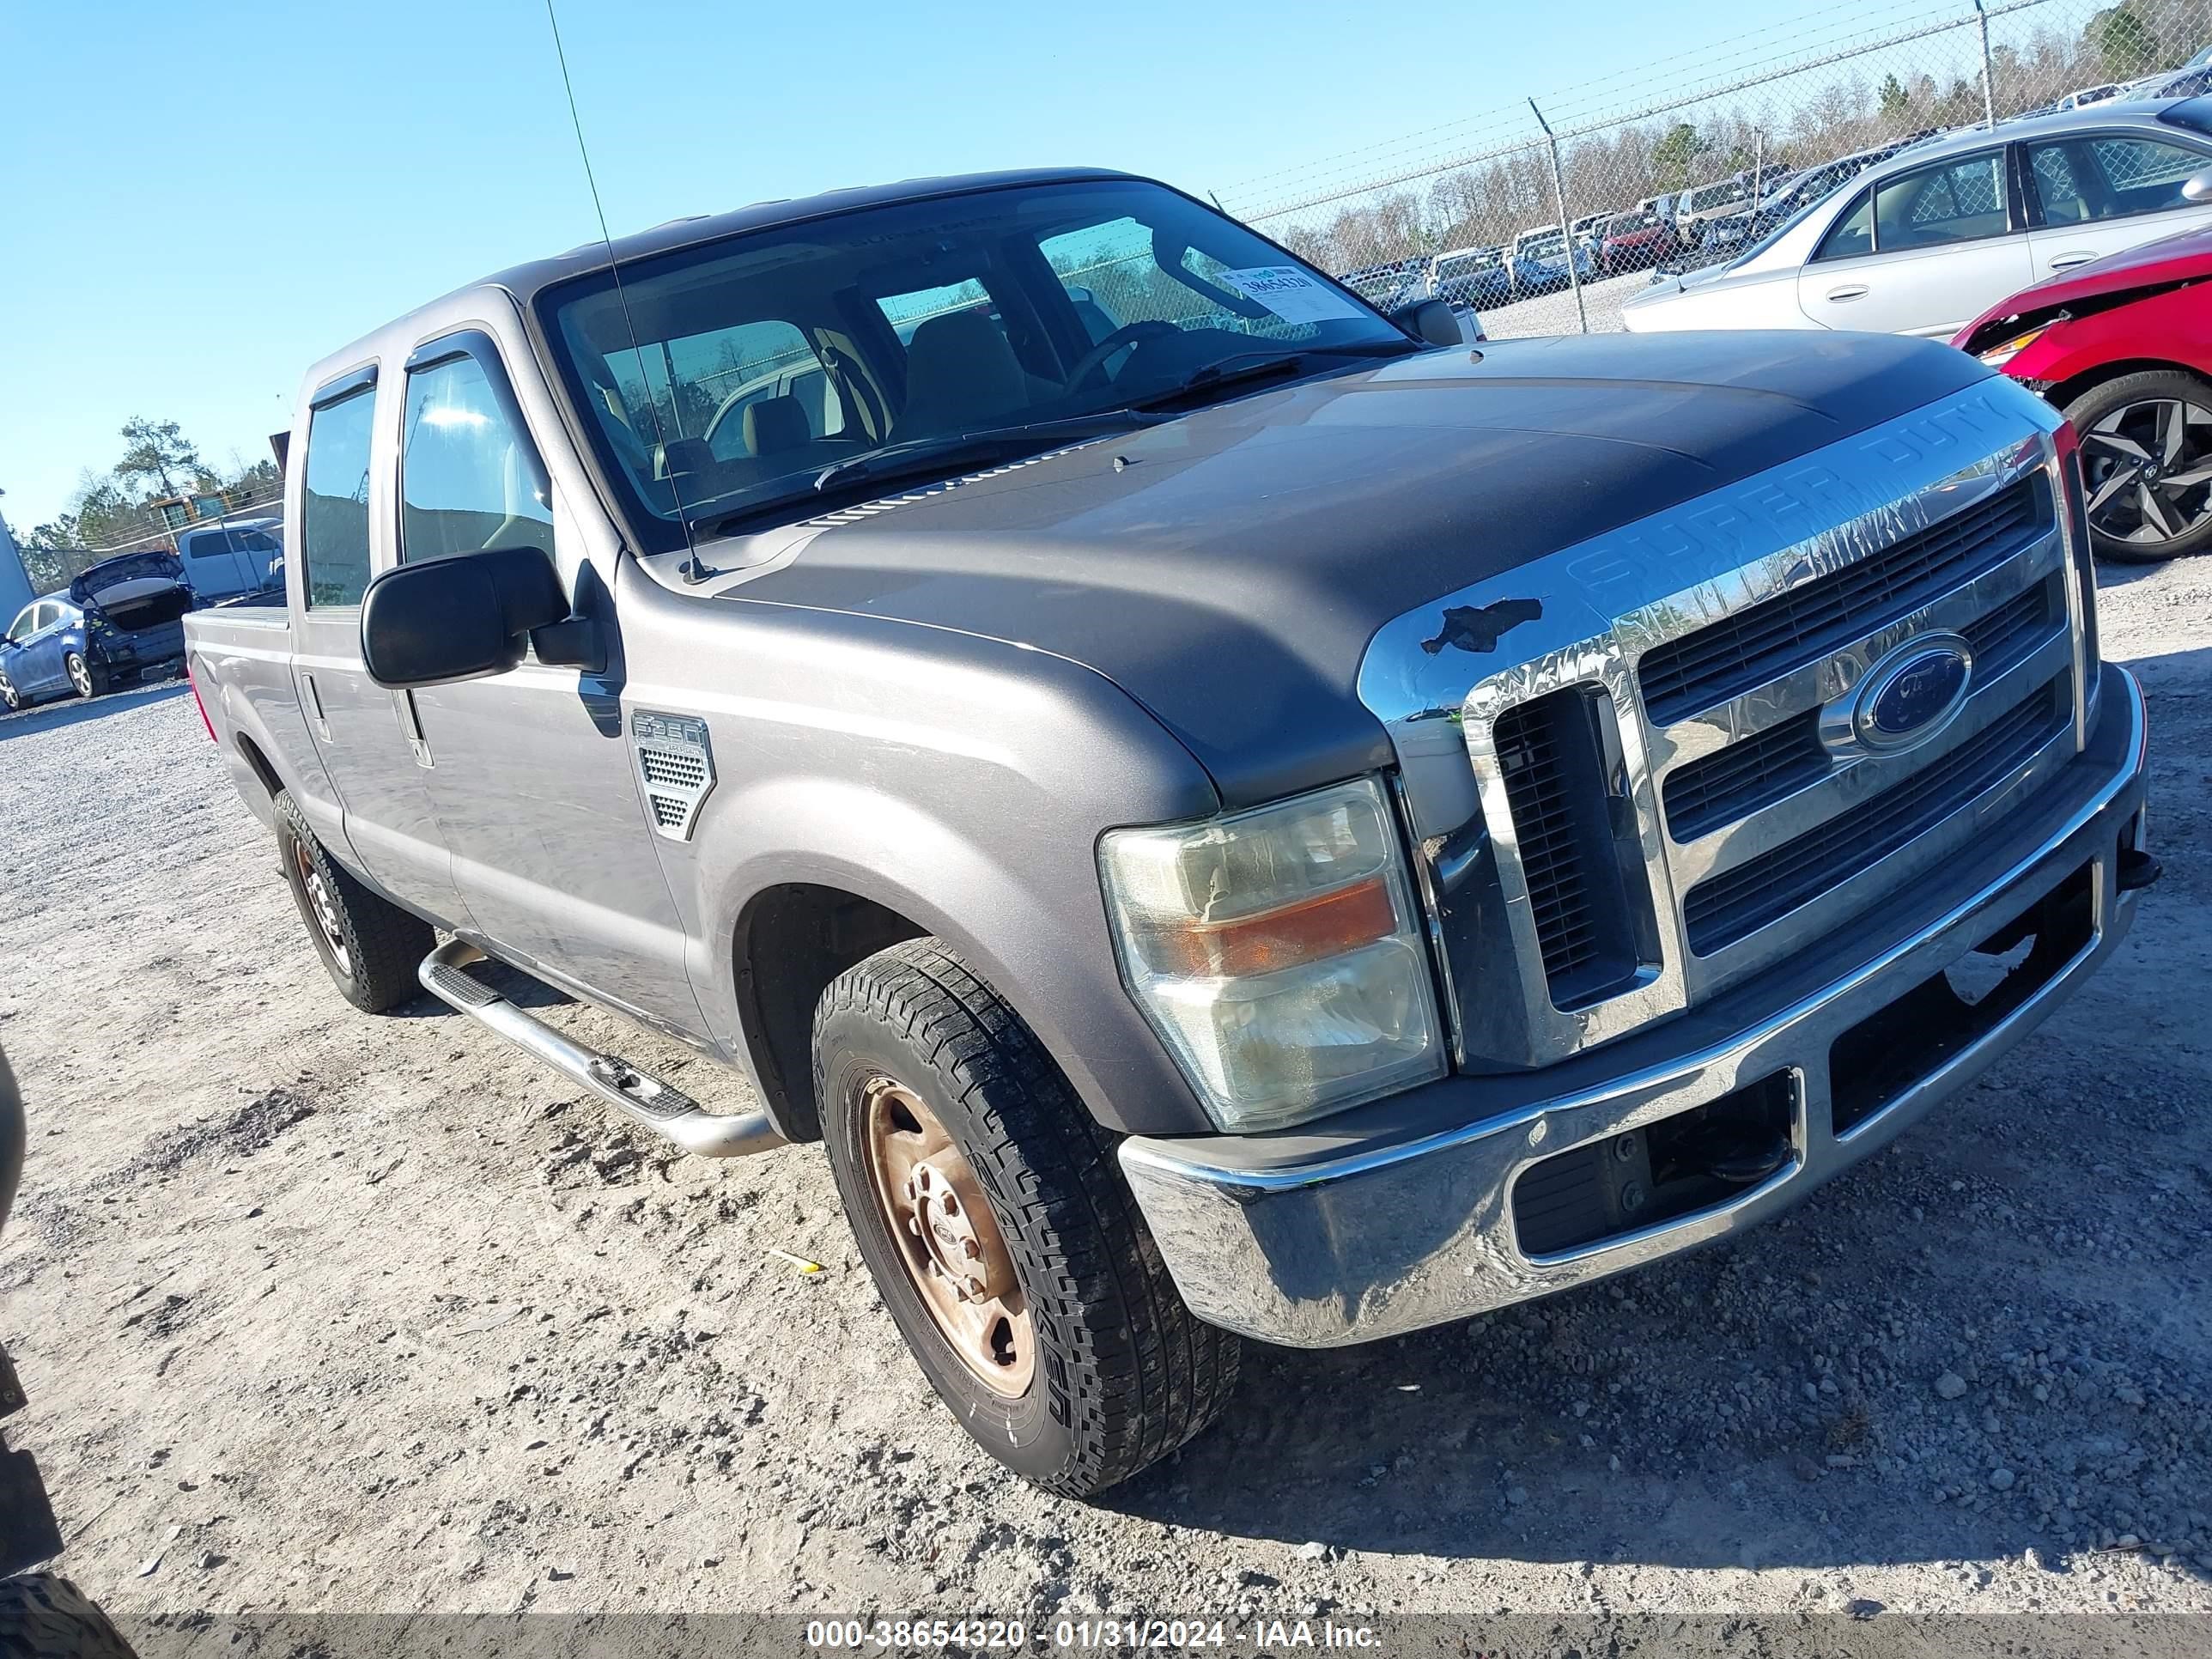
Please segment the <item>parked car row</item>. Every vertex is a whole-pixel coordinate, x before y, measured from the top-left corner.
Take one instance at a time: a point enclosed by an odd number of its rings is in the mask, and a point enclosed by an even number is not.
[[[1825,328],[1917,333],[1949,339],[1979,313],[2032,283],[2212,220],[2212,98],[2156,103],[2112,100],[1987,131],[1974,128],[1908,147],[1832,190],[1728,264],[1663,279],[1626,301],[1623,321],[1631,331],[1716,328]]]
[[[179,535],[179,549],[128,552],[89,566],[65,587],[36,597],[15,616],[0,641],[0,703],[11,711],[53,696],[92,697],[125,680],[137,680],[181,661],[185,649],[181,617],[192,610],[283,592],[282,521],[268,518],[191,527]]]

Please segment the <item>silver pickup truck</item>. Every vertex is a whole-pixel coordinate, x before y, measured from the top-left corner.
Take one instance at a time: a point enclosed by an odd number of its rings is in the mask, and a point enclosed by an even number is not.
[[[2144,703],[2129,675],[2100,662],[2074,442],[2045,404],[1946,346],[1890,337],[1674,334],[1468,344],[1436,301],[1395,319],[1187,195],[1123,174],[1065,171],[927,181],[752,206],[521,266],[428,305],[334,354],[307,375],[289,446],[286,604],[188,617],[190,670],[229,771],[274,838],[313,945],[343,994],[372,1013],[428,990],[678,1146],[720,1156],[820,1139],[887,1309],[959,1421],[1008,1466],[1060,1492],[1093,1492],[1171,1451],[1224,1407],[1243,1337],[1316,1346],[1383,1337],[1581,1285],[1763,1221],[1898,1134],[2019,1039],[2114,950],[2157,866],[2143,844]],[[741,1072],[732,1111],[570,1041],[471,969],[489,957],[631,1018]]]

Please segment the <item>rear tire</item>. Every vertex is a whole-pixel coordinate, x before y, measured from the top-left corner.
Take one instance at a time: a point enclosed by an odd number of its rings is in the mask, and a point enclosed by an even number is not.
[[[1235,1387],[1240,1339],[1196,1319],[1182,1302],[1114,1158],[1115,1138],[1099,1127],[1045,1050],[1010,1006],[944,942],[926,938],[898,945],[863,961],[835,981],[819,1001],[814,1027],[815,1080],[832,1168],[848,1219],[884,1301],[935,1391],[986,1449],[1015,1473],[1055,1493],[1082,1498],[1124,1480],[1179,1448],[1220,1414]],[[883,1185],[882,1114],[887,1097],[929,1125],[937,1194],[981,1191],[992,1224],[968,1220],[945,1204],[956,1229],[897,1227],[898,1198]],[[958,1309],[949,1324],[941,1272],[931,1290],[930,1257],[955,1261],[978,1234],[984,1249],[966,1249],[1020,1334],[962,1342]],[[991,1374],[994,1341],[1004,1363]]]
[[[67,1578],[46,1574],[29,1574],[0,1580],[0,1655],[8,1659],[137,1659],[134,1650],[105,1613]]]
[[[93,665],[80,653],[71,652],[65,655],[65,669],[71,684],[80,697],[89,699],[103,693],[106,689],[106,677],[104,671]]]
[[[288,790],[273,798],[281,865],[308,932],[334,984],[351,1004],[366,1012],[380,1013],[409,1001],[421,992],[416,969],[435,944],[430,925],[368,889],[324,850]]]
[[[2069,403],[2063,411],[2080,438],[2094,553],[2098,559],[2131,563],[2155,563],[2212,550],[2212,384],[2189,371],[2176,368],[2137,372],[2106,381]],[[2180,422],[2180,446],[2172,458],[2160,453],[2161,411]],[[2097,505],[2099,495],[2112,490],[2105,505]],[[2170,525],[2179,534],[2160,533]]]

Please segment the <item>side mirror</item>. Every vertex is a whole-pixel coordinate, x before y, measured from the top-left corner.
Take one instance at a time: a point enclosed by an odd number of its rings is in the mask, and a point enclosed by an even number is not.
[[[511,670],[521,661],[532,631],[564,622],[570,610],[550,557],[536,547],[492,550],[397,567],[374,578],[363,595],[361,622],[362,649],[368,674],[378,685],[402,689],[479,678]]]
[[[1452,346],[1464,343],[1458,315],[1448,302],[1433,298],[1420,300],[1391,313],[1389,319],[1413,337],[1431,346]]]
[[[2212,169],[2192,176],[2185,182],[2182,191],[2185,199],[2195,203],[2212,203]]]

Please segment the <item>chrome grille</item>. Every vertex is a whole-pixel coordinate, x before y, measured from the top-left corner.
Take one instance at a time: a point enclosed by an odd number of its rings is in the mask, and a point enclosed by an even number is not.
[[[2037,475],[1875,554],[1645,653],[1638,671],[1646,707],[1654,723],[1665,724],[1724,700],[1867,634],[2011,556],[2052,526],[2048,482]]]
[[[1878,864],[1996,784],[2056,737],[2070,719],[2070,689],[2063,678],[2039,688],[1942,758],[1863,805],[1830,818],[1806,834],[1691,889],[1682,907],[1690,948],[1699,955],[1712,955]]]
[[[1820,738],[1820,709],[1812,708],[1678,769],[1667,779],[1665,799],[1669,833],[1677,842],[1687,842],[1772,805],[1832,772],[1836,760]],[[1963,624],[1957,631],[1966,639],[1984,678],[2008,667],[2023,650],[2049,639],[2063,622],[2064,600],[2060,580],[2054,575]]]
[[[1664,793],[1670,833],[1679,842],[1687,842],[1782,799],[1831,772],[1833,762],[1819,735],[1820,710],[1814,709],[1681,768],[1668,779]]]
[[[1512,811],[1528,894],[1547,981],[1557,988],[1595,963],[1599,951],[1582,839],[1577,834],[1566,774],[1561,761],[1555,722],[1541,702],[1519,705],[1498,722],[1498,757]]]
[[[1820,937],[1881,917],[1885,899],[1907,884],[1969,865],[2081,748],[2094,672],[2082,630],[2081,577],[2056,514],[2057,416],[2014,385],[1990,380],[1815,452],[1453,592],[1393,619],[1369,643],[1359,692],[1389,733],[1464,1069],[1492,1071],[1546,1066],[1675,1016],[1802,954]],[[1916,747],[1882,752],[1855,739],[1856,687],[1922,634],[1962,635],[1973,659],[1963,702]],[[1434,648],[1440,611],[1506,604],[1523,616],[1493,653]],[[1590,718],[1535,759],[1528,708],[1575,693]],[[1593,748],[1603,771],[1592,785],[1572,769]],[[1600,835],[1559,834],[1590,815]]]

